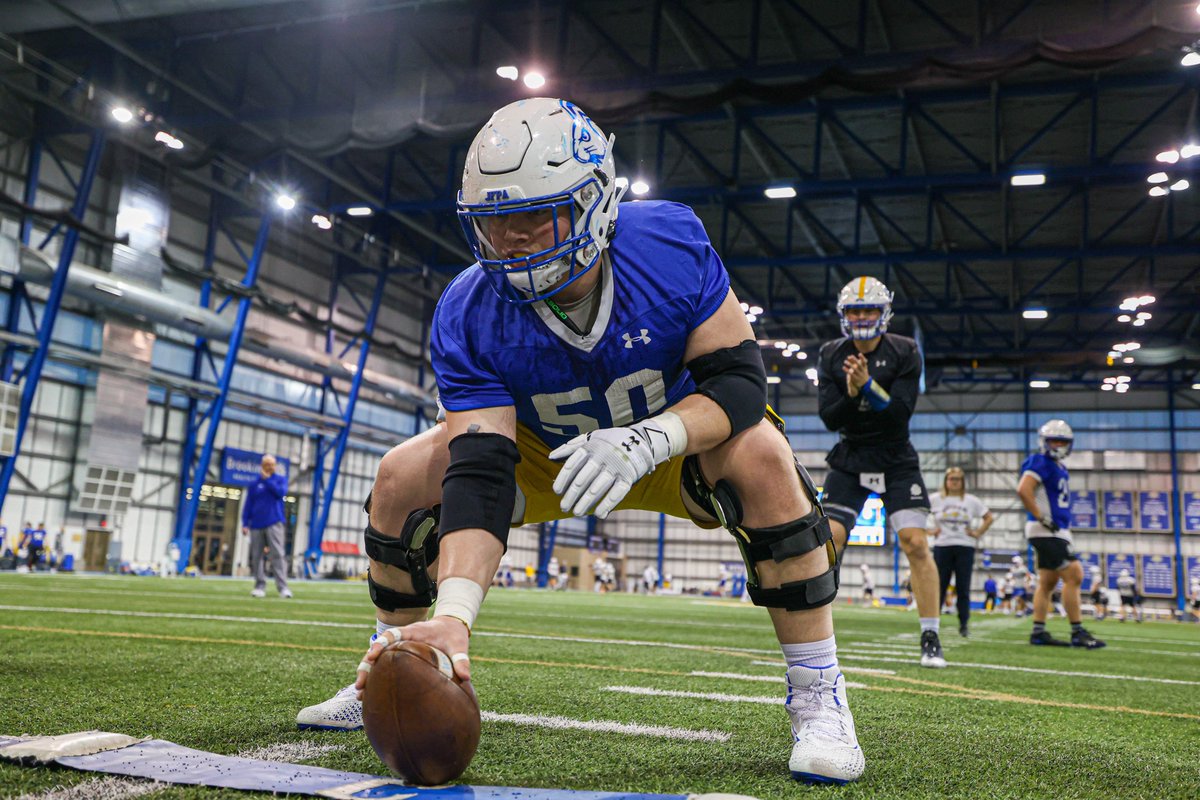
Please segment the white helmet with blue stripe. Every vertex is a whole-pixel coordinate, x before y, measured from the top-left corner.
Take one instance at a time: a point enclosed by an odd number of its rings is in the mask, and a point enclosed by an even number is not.
[[[473,140],[466,158],[462,185],[457,204],[459,218],[474,254],[503,300],[525,304],[552,296],[595,265],[612,238],[623,188],[617,188],[612,148],[614,137],[607,138],[589,117],[569,101],[547,98],[532,98],[512,103],[496,111]],[[499,254],[488,236],[490,224],[504,215],[542,211],[555,220],[553,244],[534,253]]]
[[[883,283],[873,277],[863,276],[854,279],[844,286],[838,295],[837,308],[843,333],[852,339],[861,340],[870,340],[884,334],[893,315],[891,304],[894,296]],[[880,310],[879,318],[871,320],[848,320],[846,313],[847,309],[876,309]]]
[[[1039,444],[1042,452],[1056,460],[1060,460],[1066,458],[1072,450],[1074,437],[1072,428],[1062,419],[1052,419],[1043,424],[1039,429]],[[1048,443],[1052,440],[1057,441],[1066,441],[1065,445],[1058,445],[1052,446]]]

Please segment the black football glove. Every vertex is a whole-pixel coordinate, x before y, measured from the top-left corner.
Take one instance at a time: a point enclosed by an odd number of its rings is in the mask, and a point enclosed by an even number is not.
[[[1039,523],[1053,533],[1056,533],[1060,531],[1060,526],[1048,515],[1040,517]]]

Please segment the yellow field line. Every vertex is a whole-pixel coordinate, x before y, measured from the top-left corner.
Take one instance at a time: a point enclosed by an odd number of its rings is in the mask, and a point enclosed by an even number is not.
[[[1193,720],[1200,720],[1200,715],[1177,712],[1158,711],[1121,706],[1109,706],[1048,700],[936,682],[902,676],[873,674],[867,677],[928,687],[924,689],[861,685],[864,690],[942,697],[951,697],[1113,713],[1129,713],[1142,715]],[[173,641],[202,644],[221,644],[279,648],[306,651],[361,653],[363,648],[296,644],[281,642],[126,632],[97,631],[33,626],[0,625],[0,630],[78,635],[147,640]],[[690,677],[688,672],[608,665],[500,658],[477,656],[471,659],[477,662],[559,668],[592,670],[680,677]]]

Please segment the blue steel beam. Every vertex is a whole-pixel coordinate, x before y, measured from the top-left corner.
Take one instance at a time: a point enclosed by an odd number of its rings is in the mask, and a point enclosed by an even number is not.
[[[390,273],[387,269],[380,269],[371,302],[362,331],[358,334],[359,348],[357,364],[343,411],[342,424],[333,446],[333,457],[328,469],[328,477],[325,483],[323,495],[319,495],[319,509],[315,515],[316,524],[310,529],[306,561],[314,564],[319,561],[324,533],[332,504],[339,474],[353,420],[364,371],[369,354],[371,339]],[[318,505],[318,495],[313,496],[313,504]],[[323,467],[323,461],[318,467]]]
[[[39,179],[42,150],[42,141],[40,136],[35,136],[30,142],[27,158],[27,177],[22,201],[28,206],[35,206]],[[14,276],[12,282],[12,288],[9,294],[9,303],[6,314],[6,331],[11,334],[18,333],[20,328],[21,309],[27,301],[25,282]],[[4,345],[3,355],[0,361],[0,379],[6,382],[11,382],[14,368],[15,355],[17,349],[15,343],[9,342]],[[29,246],[33,228],[33,217],[25,214],[20,221],[20,240],[23,245]]]
[[[546,588],[549,579],[548,566],[553,554],[559,521],[555,520],[549,523],[543,523],[539,525],[538,547],[538,563],[536,577],[538,588]]]
[[[37,330],[38,344],[22,371],[24,380],[15,437],[13,454],[3,459],[3,465],[0,469],[0,507],[2,507],[8,491],[32,410],[33,401],[49,351],[55,322],[64,295],[68,272],[79,238],[79,228],[72,226],[64,234],[56,269]],[[103,129],[97,129],[92,134],[87,157],[81,173],[71,211],[75,219],[83,220],[88,201],[107,138]]]
[[[217,385],[217,394],[205,412],[207,423],[203,445],[194,465],[190,464],[194,454],[189,450],[181,453],[185,471],[192,469],[190,480],[183,484],[186,488],[177,512],[174,540],[180,552],[178,568],[182,573],[190,561],[193,528],[198,510],[201,488],[206,479],[215,444],[216,435],[222,419],[252,299],[244,295],[238,302],[237,311]],[[241,285],[247,289],[255,286],[269,235],[271,220],[270,212],[263,211],[253,251],[247,263],[247,271]]]

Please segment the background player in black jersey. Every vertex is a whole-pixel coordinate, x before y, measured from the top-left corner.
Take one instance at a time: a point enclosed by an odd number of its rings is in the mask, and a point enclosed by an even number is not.
[[[946,666],[939,638],[938,576],[924,530],[931,505],[920,470],[919,458],[909,439],[909,422],[915,407],[923,362],[913,339],[885,332],[892,315],[892,293],[876,278],[862,277],[850,281],[839,294],[837,307],[845,337],[825,343],[819,352],[818,375],[820,416],[828,429],[839,433],[840,440],[826,457],[830,470],[826,478],[824,506],[831,520],[835,540],[840,553],[870,492],[879,493],[887,513],[889,528],[897,535],[911,567],[913,592],[920,615],[922,666],[940,668]]]

